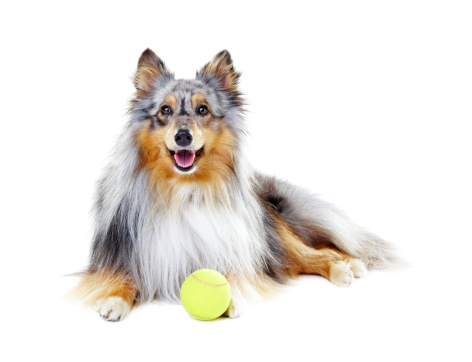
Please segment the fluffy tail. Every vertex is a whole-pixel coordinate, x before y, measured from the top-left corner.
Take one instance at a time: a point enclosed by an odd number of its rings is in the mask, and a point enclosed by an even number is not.
[[[399,258],[397,249],[391,244],[385,241],[376,235],[361,228],[356,225],[342,214],[346,223],[344,233],[340,233],[332,229],[332,241],[334,245],[344,252],[362,260],[366,265],[368,269],[391,269],[403,266],[405,263]],[[345,237],[346,233],[350,233],[351,237]]]

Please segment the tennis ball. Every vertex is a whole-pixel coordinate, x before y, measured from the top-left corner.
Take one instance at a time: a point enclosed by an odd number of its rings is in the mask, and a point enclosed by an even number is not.
[[[231,292],[229,284],[223,275],[216,271],[208,269],[201,269],[192,273],[184,282],[181,288],[180,298],[183,306],[188,313],[197,320],[212,320],[221,316],[227,309],[231,300]]]

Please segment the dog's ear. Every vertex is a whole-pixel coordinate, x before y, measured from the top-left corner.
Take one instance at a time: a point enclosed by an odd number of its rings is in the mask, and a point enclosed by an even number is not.
[[[137,92],[137,97],[140,98],[148,94],[152,90],[152,86],[155,80],[161,75],[168,72],[166,67],[164,63],[152,50],[148,48],[141,55],[138,62],[138,67],[134,79],[134,84],[136,88]]]
[[[219,90],[226,92],[230,95],[231,100],[238,104],[242,104],[241,94],[238,90],[238,86],[240,73],[236,72],[233,66],[233,63],[230,54],[227,50],[224,50],[219,53],[197,73],[197,77],[203,80],[214,77],[218,80],[219,86]]]

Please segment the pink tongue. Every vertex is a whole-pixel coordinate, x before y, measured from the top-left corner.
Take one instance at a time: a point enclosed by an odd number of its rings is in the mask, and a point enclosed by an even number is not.
[[[174,156],[176,161],[179,166],[185,168],[190,167],[193,163],[195,158],[195,154],[193,152],[186,150],[181,150],[177,152],[176,152]]]

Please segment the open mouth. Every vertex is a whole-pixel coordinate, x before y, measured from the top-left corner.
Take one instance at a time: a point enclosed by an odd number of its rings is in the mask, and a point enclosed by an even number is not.
[[[194,168],[197,158],[201,156],[203,152],[203,147],[196,151],[184,149],[175,151],[169,150],[169,154],[174,158],[174,164],[177,169],[184,172],[188,172]]]

